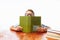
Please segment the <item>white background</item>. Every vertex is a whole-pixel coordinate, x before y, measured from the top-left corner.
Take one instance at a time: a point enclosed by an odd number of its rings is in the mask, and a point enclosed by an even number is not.
[[[33,9],[35,13],[35,16],[41,16],[42,18],[42,24],[48,25],[49,26],[53,29],[58,30],[60,30],[60,14],[59,16],[60,12],[60,0],[0,0],[0,29],[4,29],[2,30],[7,29],[12,25],[19,24],[19,16],[23,16],[24,15],[26,10],[29,9]]]

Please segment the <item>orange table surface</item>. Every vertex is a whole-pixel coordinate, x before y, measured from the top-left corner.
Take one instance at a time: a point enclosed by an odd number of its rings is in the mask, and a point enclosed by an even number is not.
[[[49,32],[45,33],[29,33],[17,32],[12,31],[8,30],[3,30],[5,31],[0,32],[0,40],[59,40],[55,38],[48,37],[47,34],[49,34]],[[58,35],[58,34],[57,33],[57,35]]]

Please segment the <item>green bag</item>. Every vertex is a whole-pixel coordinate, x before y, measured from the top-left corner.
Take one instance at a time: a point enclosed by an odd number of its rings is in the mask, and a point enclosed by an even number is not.
[[[20,20],[19,25],[23,27],[23,32],[30,33],[28,32],[33,32],[36,27],[37,26],[41,26],[41,16],[20,16],[19,20],[19,22]],[[35,28],[32,27],[36,26],[35,27]]]

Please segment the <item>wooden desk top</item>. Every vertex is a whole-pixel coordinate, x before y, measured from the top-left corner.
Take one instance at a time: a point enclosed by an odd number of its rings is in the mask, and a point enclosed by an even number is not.
[[[14,31],[10,31],[10,30],[4,30],[4,31],[0,32],[0,40],[59,40],[60,38],[59,39],[60,35],[57,34],[54,34],[54,33],[49,33],[48,31],[47,33],[22,33],[22,32],[14,32]],[[53,37],[54,35],[58,35],[59,36]],[[53,34],[54,34],[54,35]],[[53,36],[52,35],[53,35]]]

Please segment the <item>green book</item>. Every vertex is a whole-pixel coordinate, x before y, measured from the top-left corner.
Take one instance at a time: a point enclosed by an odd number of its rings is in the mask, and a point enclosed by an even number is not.
[[[33,32],[36,27],[41,26],[41,16],[21,16],[19,17],[19,25],[23,27],[23,32],[26,32],[26,33]],[[35,27],[34,26],[35,26]],[[34,28],[33,27],[34,27]]]

